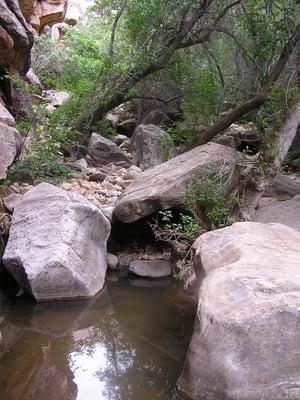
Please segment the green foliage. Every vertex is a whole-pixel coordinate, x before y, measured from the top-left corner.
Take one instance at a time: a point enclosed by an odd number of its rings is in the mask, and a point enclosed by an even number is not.
[[[217,105],[219,93],[218,90],[218,84],[216,80],[216,75],[211,71],[205,68],[194,70],[193,76],[190,72],[190,79],[188,79],[184,88],[184,93],[182,101],[182,108],[185,118],[195,121],[211,122],[215,119],[217,112]]]
[[[103,119],[96,124],[95,129],[96,132],[99,132],[99,134],[107,138],[109,138],[115,134],[116,132],[115,128],[109,123],[109,121]]]
[[[10,74],[5,76],[5,78],[9,79],[15,85],[16,89],[25,94],[38,94],[39,92],[37,89],[32,86],[26,81],[25,81],[23,77],[17,74]]]
[[[16,162],[9,170],[7,179],[12,182],[15,181],[23,181],[31,183],[36,179],[55,183],[66,179],[73,170],[65,164],[64,149],[70,149],[74,148],[74,142],[78,146],[81,140],[82,134],[68,129],[49,124],[48,126],[34,126],[35,135],[31,142],[30,155],[21,160]]]
[[[167,80],[172,86],[176,85],[179,91],[182,95],[181,102],[181,109],[183,113],[183,117],[191,123],[212,123],[216,117],[219,98],[220,89],[217,77],[216,72],[205,64],[201,63],[199,56],[199,51],[190,50],[188,51],[182,51],[174,55],[172,60],[166,69]]]
[[[184,194],[184,202],[187,208],[194,216],[200,225],[209,230],[221,228],[230,225],[232,222],[231,216],[235,202],[231,199],[228,200],[225,194],[225,189],[223,185],[222,179],[218,170],[213,167],[197,177],[191,178],[187,184],[185,193]]]
[[[257,112],[255,121],[258,126],[263,129],[268,128],[271,124],[273,127],[277,126],[281,126],[284,121],[286,114],[293,106],[299,98],[299,88],[295,85],[289,86],[288,88],[280,84],[275,84],[268,93],[267,100],[263,106]]]
[[[172,210],[165,210],[158,213],[162,224],[164,228],[168,231],[174,231],[181,232],[185,234],[189,237],[193,237],[201,231],[201,227],[195,219],[193,215],[185,214],[180,213],[180,218],[179,222],[174,222],[174,216]]]
[[[17,119],[16,127],[22,135],[26,136],[30,130],[32,125],[32,121],[31,121],[27,118],[22,118],[18,120]]]
[[[171,136],[167,133],[165,133],[165,135],[161,138],[162,154],[162,158],[164,162],[167,161],[173,157],[174,153],[174,144]]]
[[[23,160],[16,162],[9,170],[7,176],[6,182],[12,183],[13,182],[25,182],[32,183],[36,180],[46,181],[52,183],[58,183],[63,180],[67,178],[68,176],[73,170],[69,167],[63,164],[60,160],[56,159],[50,157],[46,158],[42,155],[43,156],[36,155],[32,155],[27,157]]]
[[[285,2],[281,0],[266,1],[264,0],[255,1],[251,0],[245,0],[244,5],[243,12],[240,17],[236,19],[236,29],[239,34],[244,34],[245,39],[244,44],[245,49],[250,55],[256,66],[256,72],[261,83],[267,75],[274,59],[279,54],[284,43],[295,25],[295,16],[291,2]]]
[[[167,132],[170,136],[174,142],[175,146],[188,145],[193,143],[199,136],[199,131],[190,126],[186,123],[182,124],[181,122],[180,124],[176,124],[168,128],[167,127]]]

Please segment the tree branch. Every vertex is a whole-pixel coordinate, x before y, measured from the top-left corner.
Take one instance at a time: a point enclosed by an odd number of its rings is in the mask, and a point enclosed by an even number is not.
[[[226,15],[230,9],[231,9],[242,2],[239,0],[232,3],[223,9],[221,13],[219,14],[218,15],[212,23],[211,25],[215,27],[215,28],[205,30],[208,32],[200,38],[196,38],[196,40],[192,38],[187,39],[185,42],[182,42],[179,48],[186,48],[194,46],[198,44],[202,44],[208,41],[209,41],[210,38],[213,32],[216,31],[216,28],[220,22]]]
[[[200,7],[195,12],[190,19],[181,23],[180,28],[169,41],[166,48],[162,48],[160,53],[157,57],[157,61],[141,69],[134,68],[128,71],[124,74],[121,77],[117,82],[117,86],[115,88],[115,93],[110,96],[109,99],[102,103],[86,118],[81,119],[74,127],[78,130],[82,129],[87,122],[92,125],[101,119],[105,113],[130,98],[128,91],[139,82],[151,74],[159,71],[165,68],[169,62],[176,50],[179,49],[181,44],[185,38],[191,31],[195,25],[208,11],[214,0],[203,0]]]
[[[128,0],[124,0],[124,1],[116,16],[112,27],[111,38],[109,49],[109,54],[111,58],[113,55],[113,49],[115,40],[116,30],[118,23],[126,7]]]
[[[279,78],[293,50],[300,38],[300,24],[298,24],[293,33],[283,48],[280,56],[273,68],[268,78],[263,85],[259,93],[238,106],[230,112],[223,118],[218,121],[212,126],[202,133],[199,139],[194,143],[192,147],[198,146],[208,142],[221,132],[230,127],[230,125],[238,120],[249,112],[254,110],[264,104],[267,98],[268,93],[272,86]]]

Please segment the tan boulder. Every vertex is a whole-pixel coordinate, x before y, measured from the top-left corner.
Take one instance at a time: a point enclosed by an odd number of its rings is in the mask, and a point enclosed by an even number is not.
[[[266,223],[278,223],[286,225],[300,232],[300,194],[299,194],[288,200],[284,201],[280,201],[276,200],[276,199],[268,204],[261,208],[256,211],[253,217],[253,221],[257,222]]]
[[[42,183],[30,190],[24,195],[22,201],[15,205],[9,238],[3,258],[4,265],[24,289],[28,291],[37,301],[56,300],[92,297],[101,290],[104,284],[107,266],[107,253],[106,246],[110,231],[110,224],[106,217],[94,206],[79,194],[71,193],[50,184]]]
[[[177,156],[164,163],[149,169],[140,174],[127,188],[120,198],[116,206],[114,213],[119,220],[126,223],[131,223],[160,210],[162,210],[174,207],[179,207],[183,205],[183,194],[187,183],[189,179],[212,167],[218,168],[223,175],[226,175],[227,189],[230,192],[237,182],[239,178],[239,168],[237,164],[237,156],[238,152],[232,148],[215,143],[209,143]]]
[[[7,168],[12,164],[19,152],[22,139],[20,133],[14,128],[0,122],[0,179],[5,179],[6,177]]]
[[[64,19],[67,7],[67,0],[40,0],[41,7],[40,24],[40,30],[42,30],[45,25],[57,22],[63,21]]]
[[[193,400],[231,400],[235,399],[252,400],[283,400],[300,398],[300,384],[299,380],[300,362],[300,269],[300,233],[284,225],[243,222],[226,228],[203,234],[194,245],[196,249],[195,266],[205,277],[201,284],[194,333],[188,352],[184,369],[178,383],[179,393]]]

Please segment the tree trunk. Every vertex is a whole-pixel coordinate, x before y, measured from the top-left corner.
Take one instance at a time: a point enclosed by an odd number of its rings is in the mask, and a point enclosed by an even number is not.
[[[224,117],[218,121],[212,126],[203,132],[197,141],[192,146],[193,148],[206,143],[212,139],[221,132],[230,127],[231,124],[241,119],[245,115],[263,105],[267,98],[269,91],[279,78],[283,70],[300,38],[300,24],[298,24],[295,29],[295,30],[285,45],[278,60],[274,66],[267,80],[262,87],[260,93],[239,105]]]
[[[210,7],[214,0],[203,0],[201,5],[189,19],[182,21],[179,28],[171,40],[167,43],[165,48],[162,48],[160,54],[156,57],[156,61],[151,64],[147,65],[142,69],[136,70],[136,68],[130,70],[120,78],[115,87],[112,94],[108,94],[109,99],[102,102],[99,105],[89,116],[80,120],[75,127],[78,130],[82,129],[86,123],[93,125],[93,124],[102,119],[105,114],[113,108],[130,99],[129,90],[135,86],[139,82],[148,76],[163,69],[167,66],[173,55],[181,46],[186,36],[190,33],[197,22],[208,12]]]

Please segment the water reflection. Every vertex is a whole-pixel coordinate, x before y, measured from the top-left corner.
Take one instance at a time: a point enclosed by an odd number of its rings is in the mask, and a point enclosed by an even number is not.
[[[0,295],[0,398],[7,400],[103,400],[163,400],[173,398],[175,384],[181,369],[186,349],[191,333],[194,308],[177,307],[172,286],[168,288],[160,287],[130,286],[129,281],[113,282],[95,299],[85,302],[34,305],[31,301]]]

